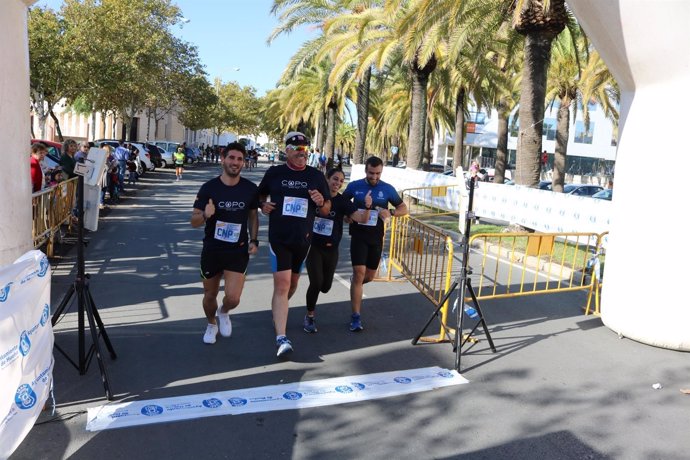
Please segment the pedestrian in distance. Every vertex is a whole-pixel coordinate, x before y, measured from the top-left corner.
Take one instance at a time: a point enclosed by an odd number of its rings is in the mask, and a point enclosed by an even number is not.
[[[365,178],[350,182],[342,196],[347,200],[352,200],[358,209],[370,209],[369,219],[364,223],[356,222],[351,223],[349,229],[351,237],[350,251],[353,270],[350,289],[351,305],[352,310],[350,326],[350,331],[358,332],[363,330],[361,315],[363,285],[373,280],[379,264],[383,248],[384,228],[384,221],[388,222],[392,215],[399,216],[407,215],[408,209],[393,186],[380,180],[383,169],[383,161],[378,157],[372,156],[365,161]],[[367,205],[366,200],[367,195],[371,196],[372,204]],[[389,203],[395,208],[389,210]]]
[[[204,291],[202,305],[207,321],[207,326],[202,341],[207,344],[215,344],[218,332],[224,337],[231,337],[232,327],[229,315],[231,311],[239,305],[250,255],[256,254],[259,243],[257,238],[259,226],[258,215],[258,193],[256,184],[240,176],[244,164],[245,146],[240,143],[229,143],[221,155],[222,174],[202,185],[195,200],[191,221],[193,227],[204,227],[203,246],[200,263],[200,270]],[[224,296],[220,308],[217,301],[221,278],[224,282]]]
[[[324,175],[314,168],[306,165],[309,142],[305,135],[299,132],[289,132],[285,138],[287,160],[285,164],[270,167],[266,172],[259,186],[259,196],[262,213],[269,216],[269,243],[273,280],[272,311],[276,337],[277,357],[285,357],[293,351],[292,343],[286,336],[289,301],[297,288],[299,277],[311,244],[313,227],[317,211],[321,217],[327,216],[331,209],[330,195]]]
[[[340,169],[332,168],[326,174],[331,200],[331,211],[324,217],[316,216],[314,221],[312,243],[306,261],[306,266],[309,279],[309,285],[306,295],[306,304],[307,312],[303,321],[304,332],[313,333],[317,332],[315,317],[315,311],[319,293],[328,293],[331,287],[338,261],[339,247],[343,231],[343,217],[348,217],[351,221],[363,223],[368,221],[372,203],[371,192],[364,197],[365,209],[360,210],[350,201],[345,199],[339,192],[343,185],[345,178],[344,174]]]
[[[125,173],[127,170],[127,162],[130,156],[130,152],[125,146],[123,141],[120,141],[118,146],[114,151],[113,155],[117,162],[118,166],[118,177],[117,186],[119,192],[125,192],[124,187]]]
[[[176,180],[178,181],[182,179],[182,174],[184,169],[185,153],[184,147],[181,144],[177,149],[173,156],[174,161],[176,170]]]

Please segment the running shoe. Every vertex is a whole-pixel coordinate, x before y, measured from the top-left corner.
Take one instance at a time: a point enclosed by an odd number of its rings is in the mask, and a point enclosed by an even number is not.
[[[360,314],[355,313],[351,315],[350,331],[353,332],[358,332],[363,330],[364,329],[361,321],[361,317]]]
[[[285,336],[280,336],[276,341],[276,345],[278,349],[277,352],[277,357],[284,357],[292,353],[293,349],[292,345],[289,339]]]
[[[317,332],[317,328],[315,322],[315,317],[313,316],[305,315],[303,322],[303,328],[305,332],[310,333],[315,333]]]
[[[218,326],[214,324],[208,324],[207,327],[206,331],[203,338],[203,342],[207,344],[213,344],[216,342],[216,338],[218,331]]]
[[[218,328],[222,337],[230,337],[232,333],[232,327],[231,322],[229,317],[229,313],[222,313],[220,306],[217,311],[218,323]]]

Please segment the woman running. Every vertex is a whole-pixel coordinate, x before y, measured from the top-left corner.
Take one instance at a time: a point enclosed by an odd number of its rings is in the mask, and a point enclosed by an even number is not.
[[[326,176],[331,196],[331,210],[327,217],[315,217],[311,246],[306,261],[309,280],[309,285],[306,296],[307,313],[304,319],[303,326],[305,332],[312,333],[317,332],[315,321],[315,307],[320,292],[326,293],[330,290],[338,261],[339,244],[342,237],[343,225],[343,218],[348,217],[353,221],[363,223],[368,222],[372,200],[369,192],[365,198],[365,205],[367,209],[359,209],[350,201],[345,199],[339,192],[345,180],[345,176],[341,170],[334,168],[327,172]]]

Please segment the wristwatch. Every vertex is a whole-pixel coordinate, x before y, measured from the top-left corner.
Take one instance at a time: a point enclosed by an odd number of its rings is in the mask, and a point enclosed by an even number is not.
[[[258,248],[259,245],[259,240],[257,239],[250,239],[250,243],[254,243]]]

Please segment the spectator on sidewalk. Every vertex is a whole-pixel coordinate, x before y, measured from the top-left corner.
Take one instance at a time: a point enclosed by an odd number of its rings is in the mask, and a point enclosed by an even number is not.
[[[118,192],[124,192],[124,185],[125,173],[127,170],[127,161],[129,158],[130,152],[125,146],[123,141],[120,141],[118,146],[114,151],[113,155],[118,165],[118,180],[117,182]]]
[[[67,176],[68,180],[70,178],[77,177],[74,171],[76,164],[75,154],[76,154],[78,147],[77,142],[71,139],[68,139],[63,142],[62,151],[62,155],[60,159],[60,165],[63,171]]]
[[[32,193],[38,192],[43,188],[45,180],[43,170],[41,164],[47,153],[47,147],[41,142],[31,145],[30,166],[32,185]]]

